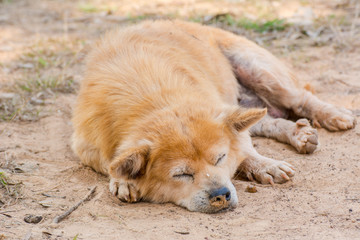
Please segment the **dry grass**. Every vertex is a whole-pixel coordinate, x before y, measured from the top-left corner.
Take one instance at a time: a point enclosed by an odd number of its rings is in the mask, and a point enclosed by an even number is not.
[[[75,93],[78,83],[74,81],[74,78],[71,71],[75,64],[79,64],[79,53],[83,47],[82,42],[73,42],[60,39],[52,39],[40,41],[28,48],[26,52],[22,54],[13,67],[15,77],[12,82],[4,87],[7,93],[0,96],[0,120],[7,121],[19,120],[26,121],[34,121],[48,114],[46,106],[53,103],[58,94],[71,94]]]
[[[7,151],[0,149],[0,159],[2,159],[5,161],[0,162],[0,210],[17,203],[17,201],[23,197],[22,192],[22,183],[20,182],[15,182],[11,177],[14,172],[16,172],[15,168],[13,165],[13,160],[11,156],[8,156]]]
[[[16,204],[17,201],[22,198],[21,187],[22,187],[22,183],[15,183],[7,176],[6,176],[5,172],[0,171],[0,210],[9,206]]]

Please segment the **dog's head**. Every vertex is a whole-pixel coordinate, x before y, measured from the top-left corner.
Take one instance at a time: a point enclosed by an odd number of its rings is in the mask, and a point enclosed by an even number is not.
[[[265,115],[266,110],[258,109],[245,110],[237,108],[233,108],[219,113],[206,113],[202,111],[184,111],[176,110],[160,112],[145,121],[131,134],[132,139],[124,142],[118,149],[110,166],[109,172],[112,177],[125,179],[131,181],[139,191],[142,199],[153,202],[172,202],[193,211],[212,213],[228,208],[235,207],[238,201],[236,192],[231,180],[238,166],[245,157],[242,152],[243,148],[250,144],[246,129]]]

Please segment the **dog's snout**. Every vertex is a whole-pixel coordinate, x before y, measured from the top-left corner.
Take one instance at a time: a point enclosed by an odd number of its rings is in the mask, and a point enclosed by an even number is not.
[[[210,195],[210,199],[214,198],[219,197],[220,200],[221,195],[222,197],[223,195],[228,202],[231,198],[231,194],[230,190],[226,187],[221,187],[223,188],[216,189],[212,191]]]
[[[211,192],[209,197],[211,205],[217,207],[227,207],[228,205],[228,203],[231,199],[231,194],[230,190],[226,187],[221,187],[223,188],[216,189]]]

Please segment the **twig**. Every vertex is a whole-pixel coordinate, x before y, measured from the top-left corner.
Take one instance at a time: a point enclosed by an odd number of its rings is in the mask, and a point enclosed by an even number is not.
[[[0,213],[1,214],[12,212],[15,212],[17,210],[10,210],[1,212]]]
[[[67,197],[63,196],[56,196],[50,195],[46,193],[42,193],[42,195],[47,197],[54,198],[59,198],[64,199]]]
[[[79,207],[83,202],[88,201],[91,199],[92,195],[95,191],[96,190],[96,186],[94,186],[84,198],[68,210],[62,214],[54,218],[53,222],[55,223],[59,223],[60,222],[64,219]]]
[[[191,233],[187,231],[174,231],[175,233],[183,235],[187,235]]]
[[[349,87],[357,89],[360,89],[360,87],[353,85],[350,84],[341,79],[337,79],[335,80]]]
[[[12,216],[6,213],[0,213],[0,214],[5,216],[9,218],[12,218]]]

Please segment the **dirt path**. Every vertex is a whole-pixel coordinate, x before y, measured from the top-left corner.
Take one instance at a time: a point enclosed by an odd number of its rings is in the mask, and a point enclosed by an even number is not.
[[[332,133],[319,129],[321,149],[310,156],[297,154],[290,146],[267,139],[254,138],[253,142],[260,153],[266,156],[289,162],[297,168],[296,175],[291,182],[273,187],[257,184],[258,193],[246,193],[245,188],[252,183],[234,179],[240,203],[235,210],[211,215],[190,212],[171,204],[151,204],[147,203],[127,204],[121,203],[109,193],[107,178],[81,165],[70,149],[71,123],[71,110],[76,95],[63,85],[56,85],[57,88],[35,88],[31,94],[52,102],[38,108],[44,116],[37,121],[21,121],[17,120],[0,122],[0,170],[7,178],[7,188],[0,187],[0,239],[22,239],[28,234],[33,239],[77,239],[116,239],[360,239],[360,125],[351,131]],[[88,13],[90,6],[76,8],[81,2],[66,1],[62,4],[58,1],[0,1],[0,93],[9,92],[10,86],[22,78],[29,79],[37,70],[41,77],[54,75],[65,78],[70,76],[75,83],[80,80],[83,56],[89,44],[106,29],[122,23],[123,19],[116,14],[105,17],[102,12]],[[349,108],[358,116],[356,121],[360,122],[360,33],[355,31],[352,36],[343,34],[346,38],[343,42],[336,40],[342,36],[335,34],[330,42],[322,46],[310,44],[306,38],[284,43],[284,38],[276,39],[266,47],[295,68],[301,82],[311,82],[316,94],[322,99],[337,105]],[[81,206],[66,219],[58,224],[51,223],[53,219],[83,198],[91,187],[96,185],[97,189],[94,198]],[[23,219],[28,213],[44,217],[39,224],[28,224]],[[118,12],[137,9],[129,0]],[[167,6],[159,3],[159,10]],[[196,4],[200,10],[202,2]],[[47,62],[43,65],[41,58]]]

